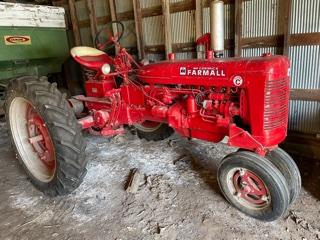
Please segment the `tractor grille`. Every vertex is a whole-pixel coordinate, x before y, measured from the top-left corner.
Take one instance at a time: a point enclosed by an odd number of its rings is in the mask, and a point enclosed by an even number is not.
[[[283,126],[287,127],[288,111],[289,87],[289,78],[284,78],[282,79],[267,80],[265,84],[265,94],[264,117],[264,130],[271,130]]]

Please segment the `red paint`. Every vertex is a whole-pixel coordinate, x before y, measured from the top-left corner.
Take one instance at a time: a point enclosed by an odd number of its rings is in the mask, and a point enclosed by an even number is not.
[[[51,139],[48,128],[46,126],[44,121],[38,112],[34,108],[31,104],[28,104],[27,115],[27,119],[28,139],[39,158],[46,167],[50,172],[54,172],[56,167],[55,151],[54,146]]]
[[[274,148],[285,139],[287,130],[289,90],[289,79],[288,75],[289,61],[285,56],[274,56],[250,58],[224,58],[180,60],[173,59],[143,66],[138,64],[122,47],[117,56],[113,59],[106,57],[75,59],[86,67],[97,71],[96,75],[85,83],[87,96],[78,96],[74,98],[85,103],[87,115],[92,116],[78,121],[85,129],[93,127],[100,129],[93,134],[108,135],[121,133],[120,129],[124,124],[129,125],[140,124],[147,121],[162,122],[167,123],[179,133],[186,137],[197,138],[213,142],[220,142],[225,136],[229,136],[229,145],[243,148],[254,151],[261,155]],[[104,76],[99,69],[107,61],[111,66],[112,71]],[[114,80],[116,76],[122,80],[122,84],[117,86]],[[97,112],[101,115],[97,120]]]
[[[251,171],[242,169],[235,172],[233,176],[233,184],[236,192],[236,196],[241,199],[242,199],[250,204],[254,207],[257,208],[265,206],[268,202],[268,191],[263,181],[257,176],[253,173]]]
[[[197,45],[204,45],[205,47],[205,52],[208,52],[206,51],[211,50],[211,45],[210,47],[211,41],[211,34],[209,33],[207,33],[197,39],[196,42]]]

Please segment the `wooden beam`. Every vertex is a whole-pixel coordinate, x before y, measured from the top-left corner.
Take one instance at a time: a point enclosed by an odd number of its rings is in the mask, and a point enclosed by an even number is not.
[[[235,0],[235,16],[234,20],[235,32],[235,42],[234,51],[235,57],[241,57],[242,47],[242,41],[241,37],[242,33],[242,0]]]
[[[291,10],[292,0],[287,0],[285,1],[280,1],[280,3],[282,6],[282,19],[283,35],[283,55],[288,56],[290,43],[290,36],[291,18]]]
[[[93,42],[93,44],[97,33],[97,28],[98,24],[96,16],[95,5],[94,0],[86,0],[86,2],[89,18],[91,34]]]
[[[140,0],[133,0],[134,15],[135,21],[135,26],[137,42],[137,46],[139,54],[139,58],[142,59],[146,58],[145,57],[145,49],[143,37],[142,23],[142,19],[141,10]]]
[[[180,43],[172,44],[172,52],[176,53],[177,52],[195,52],[196,50],[196,44],[193,42],[189,42],[191,43]],[[159,53],[161,54],[165,52],[165,45],[154,45],[150,46],[145,46],[145,52],[148,53]]]
[[[290,92],[290,100],[297,100],[314,101],[320,101],[320,89],[291,89]]]
[[[162,5],[162,9],[164,26],[164,32],[165,46],[165,50],[166,56],[168,59],[168,54],[171,53],[172,53],[172,40],[171,29],[170,10],[170,4],[169,0],[163,0],[161,1]]]
[[[196,4],[195,17],[196,39],[197,39],[203,35],[203,11],[202,0],[196,0]]]
[[[241,41],[241,47],[244,48],[259,48],[266,47],[281,46],[283,42],[283,36],[281,35],[276,35],[274,36],[257,37],[249,38],[242,38]]]
[[[117,13],[117,20],[120,21],[125,21],[132,20],[134,19],[134,15],[133,11],[126,11],[128,12]],[[97,21],[98,25],[102,25],[106,24],[111,21],[112,21],[111,16],[112,15],[105,15],[107,16],[97,17]],[[79,21],[79,27],[81,28],[90,27],[90,21],[88,18],[87,20],[83,20]]]
[[[173,13],[187,11],[195,10],[196,7],[195,0],[186,0],[185,1],[169,4],[170,13]],[[160,6],[156,6],[142,9],[142,16],[143,18],[162,15],[162,5]],[[199,0],[196,0],[197,1]]]
[[[200,1],[198,0],[186,0],[184,1],[178,2],[171,4],[170,5],[170,13],[180,12],[187,11],[195,10],[196,9],[196,5],[195,1]]]
[[[309,45],[320,45],[320,32],[314,32],[316,33],[311,33],[295,34],[291,34],[290,37],[290,45],[292,46]]]
[[[158,16],[162,15],[162,6],[153,6],[155,7],[144,8],[141,10],[142,14],[142,17],[145,18],[154,16]]]
[[[119,21],[125,21],[134,20],[134,11],[127,11],[125,12],[117,13],[116,15],[117,17],[115,18]]]
[[[78,23],[78,19],[76,14],[75,1],[73,0],[68,0],[68,5],[69,5],[71,21],[75,44],[77,46],[81,45],[82,41],[81,42],[81,37],[79,28]]]
[[[108,16],[98,17],[97,16],[97,21],[98,25],[103,25],[111,21],[111,17],[109,14]],[[82,28],[90,27],[90,20],[81,20],[83,21],[79,21],[79,27]]]

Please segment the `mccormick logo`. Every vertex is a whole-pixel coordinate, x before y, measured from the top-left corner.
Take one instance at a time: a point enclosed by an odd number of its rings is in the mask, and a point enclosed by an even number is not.
[[[183,76],[196,76],[219,77],[225,77],[226,75],[224,70],[216,67],[194,67],[190,68],[184,67],[180,67],[180,75]]]
[[[31,43],[31,37],[29,36],[13,35],[9,36],[4,36],[4,40],[6,45],[30,45]]]

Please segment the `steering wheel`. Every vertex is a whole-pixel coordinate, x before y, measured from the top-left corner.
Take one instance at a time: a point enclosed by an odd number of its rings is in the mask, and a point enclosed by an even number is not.
[[[114,47],[116,43],[118,43],[122,37],[124,32],[124,26],[122,22],[118,21],[112,21],[107,24],[97,33],[94,43],[96,48],[100,50],[105,52]]]

